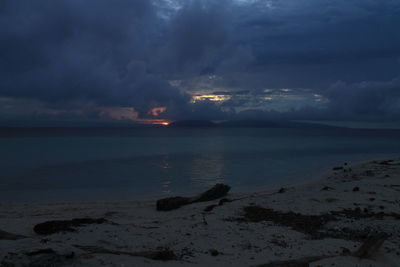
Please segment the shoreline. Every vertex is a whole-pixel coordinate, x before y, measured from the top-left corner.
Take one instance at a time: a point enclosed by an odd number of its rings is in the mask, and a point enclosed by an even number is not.
[[[162,212],[155,210],[155,199],[122,201],[107,201],[0,204],[0,267],[10,262],[18,266],[29,263],[59,262],[69,266],[147,266],[186,266],[191,265],[230,266],[254,266],[282,261],[301,259],[309,257],[323,257],[310,262],[310,266],[330,266],[335,263],[341,266],[395,266],[400,260],[400,206],[400,159],[390,159],[386,158],[346,165],[335,171],[330,171],[316,179],[288,186],[280,193],[275,189],[230,194],[226,197],[233,201],[216,207],[210,212],[203,211],[208,205],[217,204],[219,200],[191,204],[172,211]],[[34,225],[53,220],[70,220],[75,218],[103,218],[105,223],[85,224],[75,227],[72,232],[61,232],[43,236],[33,232]],[[380,233],[388,234],[381,247],[367,258],[360,258],[353,255],[368,237]],[[148,256],[158,252],[170,255],[170,260],[164,261]],[[13,241],[3,237],[1,230],[21,237]],[[311,229],[303,225],[312,225]]]
[[[127,197],[120,199],[115,198],[114,196],[104,200],[91,198],[87,199],[81,199],[80,197],[69,199],[51,200],[53,199],[39,200],[26,200],[8,201],[0,200],[0,206],[3,205],[35,204],[39,205],[46,204],[85,204],[96,203],[129,202],[138,202],[136,201],[144,202],[155,201],[160,198],[171,197],[177,195],[189,195],[199,193],[193,190],[193,192],[187,193],[160,194],[138,196],[133,198]],[[323,166],[318,167],[318,171],[310,171],[311,174],[303,174],[301,178],[296,181],[289,181],[285,182],[280,185],[266,186],[261,186],[261,189],[256,190],[254,189],[248,189],[236,191],[236,188],[231,188],[234,192],[230,195],[238,195],[258,193],[271,191],[275,191],[282,187],[293,187],[309,183],[317,182],[324,179],[324,177],[330,173],[334,164],[327,163]],[[386,157],[378,158],[379,159],[366,157],[366,159],[359,159],[348,161],[350,165],[355,165],[375,160],[380,160],[391,159]],[[25,191],[14,191],[15,194],[23,193]],[[65,194],[65,189],[61,192]],[[45,191],[51,191],[50,189]]]

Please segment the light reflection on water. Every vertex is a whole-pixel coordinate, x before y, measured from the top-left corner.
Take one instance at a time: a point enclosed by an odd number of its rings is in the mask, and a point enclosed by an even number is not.
[[[224,157],[223,153],[216,153],[214,154],[206,155],[186,156],[184,161],[186,166],[180,166],[179,169],[174,169],[173,164],[169,162],[168,156],[164,156],[161,160],[161,164],[155,164],[162,172],[165,179],[160,182],[161,188],[161,192],[164,194],[171,195],[176,193],[177,184],[173,182],[175,176],[181,176],[188,179],[188,180],[194,187],[203,188],[215,185],[217,183],[224,183],[227,181],[223,177],[224,161]]]
[[[162,189],[161,192],[164,193],[169,194],[173,192],[170,190],[169,189],[171,182],[172,181],[164,181],[160,184],[162,185]]]
[[[189,176],[193,184],[203,186],[207,185],[210,186],[214,185],[217,183],[222,183],[226,182],[223,177],[223,171],[225,166],[224,163],[224,155],[221,153],[215,153],[215,154],[197,157],[193,157],[190,170]]]
[[[161,164],[156,165],[157,167],[163,171],[165,179],[168,179],[166,180],[162,180],[161,183],[161,190],[160,190],[162,194],[166,194],[168,195],[173,193],[171,186],[172,182],[173,181],[169,178],[171,177],[170,170],[171,169],[173,168],[170,162],[169,163],[169,159],[168,155],[164,155],[161,160]]]

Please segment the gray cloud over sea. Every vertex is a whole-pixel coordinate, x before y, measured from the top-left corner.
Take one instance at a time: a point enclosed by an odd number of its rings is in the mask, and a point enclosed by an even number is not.
[[[0,4],[0,120],[120,120],[163,119],[231,119],[238,118],[271,119],[396,120],[400,113],[400,2],[395,0],[337,0],[220,0],[184,0],[85,0],[54,1],[48,0],[2,0]]]

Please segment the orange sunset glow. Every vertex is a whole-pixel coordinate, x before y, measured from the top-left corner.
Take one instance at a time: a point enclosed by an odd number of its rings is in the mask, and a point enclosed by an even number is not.
[[[140,124],[155,125],[169,126],[172,121],[163,119],[138,119],[134,121]]]

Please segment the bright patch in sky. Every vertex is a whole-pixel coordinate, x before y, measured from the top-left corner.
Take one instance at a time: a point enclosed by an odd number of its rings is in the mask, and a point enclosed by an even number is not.
[[[203,101],[208,101],[219,102],[226,101],[231,99],[231,96],[227,95],[218,95],[210,94],[207,94],[203,95],[196,95],[192,97],[192,103],[195,103]]]

